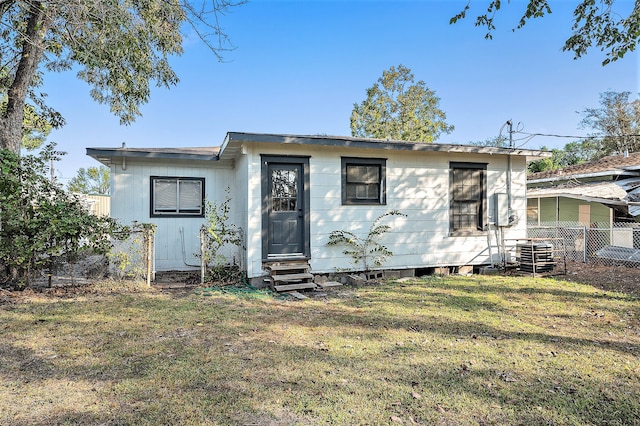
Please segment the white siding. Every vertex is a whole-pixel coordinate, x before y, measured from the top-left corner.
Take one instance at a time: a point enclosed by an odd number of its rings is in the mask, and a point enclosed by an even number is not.
[[[342,247],[327,247],[328,235],[335,230],[348,230],[365,236],[373,220],[387,211],[396,209],[405,214],[407,218],[394,216],[387,218],[393,229],[383,237],[383,243],[395,254],[385,262],[385,268],[407,268],[486,264],[490,261],[486,234],[470,237],[454,237],[449,235],[449,161],[487,163],[487,212],[490,217],[493,213],[493,194],[507,192],[506,176],[507,160],[506,156],[443,153],[435,152],[394,152],[386,150],[352,150],[341,148],[303,147],[291,146],[276,149],[272,145],[255,144],[249,151],[250,160],[248,249],[249,277],[260,276],[262,269],[261,239],[262,235],[260,189],[260,154],[291,155],[310,155],[311,267],[317,273],[353,268],[351,259],[342,254]],[[380,206],[341,205],[341,156],[386,158],[387,204]],[[506,229],[505,238],[523,238],[526,232],[525,161],[523,157],[514,157],[512,168],[513,209],[520,218],[515,225]]]
[[[205,200],[224,202],[226,187],[234,187],[232,169],[205,162],[147,161],[132,161],[128,159],[125,171],[120,164],[112,165],[112,195],[111,216],[126,225],[134,221],[157,224],[157,229],[155,242],[156,270],[183,270],[198,267],[199,259],[194,255],[200,251],[199,238],[199,230],[205,219],[190,217],[179,218],[150,217],[150,176],[193,177],[205,177]],[[231,221],[238,221],[235,216]]]
[[[233,215],[235,222],[242,230],[245,239],[244,243],[247,248],[247,232],[249,225],[249,197],[247,189],[249,186],[248,155],[240,155],[235,162],[235,173],[234,171],[235,180],[233,186],[231,186],[231,195],[233,199],[231,215]],[[246,251],[240,260],[241,269],[246,270]]]
[[[335,230],[349,230],[365,236],[374,219],[388,211],[397,209],[408,217],[389,217],[392,231],[384,236],[383,241],[394,254],[385,264],[386,269],[485,264],[490,261],[486,234],[470,237],[454,237],[449,235],[449,161],[487,163],[487,214],[493,215],[493,194],[507,192],[507,157],[502,155],[464,154],[437,152],[398,152],[387,150],[375,150],[247,143],[232,165],[213,162],[183,162],[148,159],[144,161],[127,160],[126,170],[119,164],[112,165],[112,198],[111,215],[126,224],[134,220],[157,224],[156,249],[156,270],[183,270],[200,262],[193,254],[199,252],[199,232],[203,218],[150,218],[150,176],[205,177],[206,200],[221,202],[225,199],[225,188],[231,187],[231,220],[244,230],[246,242],[246,258],[241,260],[250,278],[262,276],[262,237],[261,154],[310,156],[310,231],[311,265],[314,272],[319,273],[352,268],[351,259],[342,255],[342,247],[327,247],[328,235]],[[341,156],[355,157],[386,158],[386,206],[341,205]],[[526,166],[524,157],[513,157],[512,190],[512,206],[519,219],[514,226],[507,228],[505,238],[524,238],[526,233]]]

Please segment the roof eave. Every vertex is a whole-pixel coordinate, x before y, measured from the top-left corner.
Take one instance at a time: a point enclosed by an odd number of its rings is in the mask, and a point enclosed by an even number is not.
[[[617,177],[624,176],[638,176],[638,173],[622,170],[611,170],[599,172],[576,174],[556,176],[547,178],[533,179],[528,179],[527,182],[529,184],[555,182],[563,181],[580,179],[601,177],[606,176],[613,176]]]
[[[216,155],[185,153],[154,151],[150,151],[142,149],[120,148],[86,148],[86,154],[105,165],[110,165],[111,159],[118,158],[146,158],[163,159],[180,160],[203,161],[218,161],[218,156]]]
[[[533,194],[527,193],[527,198],[554,198],[559,197],[577,199],[589,202],[595,202],[604,204],[615,205],[632,205],[636,203],[625,200],[604,198],[600,197],[592,197],[585,195],[569,193],[555,192],[557,193],[541,194]]]
[[[496,155],[507,155],[524,156],[531,160],[549,157],[553,154],[543,151],[492,147],[483,146],[448,144],[412,142],[346,137],[273,134],[247,133],[241,132],[228,132],[220,151],[220,156],[229,145],[247,143],[270,143],[300,145],[311,145],[341,147],[354,147],[366,149],[377,149],[403,151],[414,151],[460,153],[470,153]]]

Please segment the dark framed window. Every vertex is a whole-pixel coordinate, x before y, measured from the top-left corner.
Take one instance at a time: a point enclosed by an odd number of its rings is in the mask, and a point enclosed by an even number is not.
[[[476,233],[485,229],[486,213],[486,163],[460,163],[452,162],[450,165],[450,232],[454,235],[460,235],[472,233]]]
[[[370,158],[362,158],[342,157],[341,161],[342,185],[342,204],[351,204],[382,205],[386,204],[386,190],[385,186],[386,178],[386,159]]]
[[[172,217],[181,216],[204,217],[204,196],[205,178],[167,177],[151,176],[150,180],[151,188],[151,200],[150,213],[151,217]]]

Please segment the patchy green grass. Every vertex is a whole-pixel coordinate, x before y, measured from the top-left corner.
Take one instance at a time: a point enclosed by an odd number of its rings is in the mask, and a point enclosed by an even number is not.
[[[434,278],[360,288],[340,288],[327,297],[296,301],[218,293],[174,297],[153,291],[118,294],[88,294],[69,299],[35,296],[24,301],[0,304],[0,424],[230,424],[235,425],[384,424],[463,425],[467,424],[586,425],[640,425],[640,303],[634,297],[553,279],[477,276]]]

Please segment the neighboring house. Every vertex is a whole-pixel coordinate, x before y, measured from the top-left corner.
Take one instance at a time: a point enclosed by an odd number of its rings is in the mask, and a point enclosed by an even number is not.
[[[527,178],[527,215],[529,224],[537,224],[555,222],[568,222],[579,223],[587,227],[599,227],[610,228],[613,223],[637,221],[640,217],[640,152],[626,155],[610,156],[591,162],[570,166],[562,169],[529,174]]]
[[[383,236],[383,242],[394,254],[383,266],[389,269],[406,269],[490,264],[488,236],[494,235],[492,224],[500,222],[506,238],[524,238],[526,234],[526,158],[534,159],[549,156],[539,151],[487,147],[386,141],[345,137],[241,133],[229,132],[219,148],[87,148],[87,154],[111,168],[111,216],[125,223],[135,221],[156,223],[155,262],[157,270],[182,270],[198,264],[199,230],[204,220],[204,200],[221,203],[230,187],[231,203],[230,220],[244,230],[246,250],[237,260],[250,278],[256,280],[265,275],[265,267],[274,262],[297,259],[308,261],[314,273],[327,273],[354,268],[350,258],[342,253],[343,248],[326,245],[333,230],[347,230],[365,235],[378,215],[395,209],[408,216],[390,216],[391,231]]]
[[[88,201],[89,207],[91,213],[97,216],[110,216],[110,195],[96,194],[84,195],[86,201]]]
[[[98,216],[110,216],[110,196],[101,194],[91,194],[73,193],[80,201],[89,213]]]

